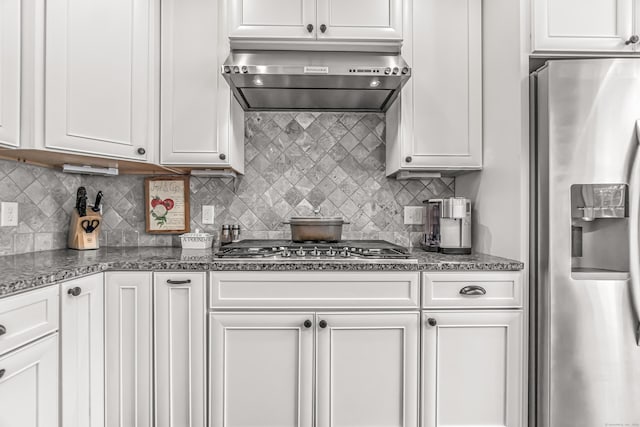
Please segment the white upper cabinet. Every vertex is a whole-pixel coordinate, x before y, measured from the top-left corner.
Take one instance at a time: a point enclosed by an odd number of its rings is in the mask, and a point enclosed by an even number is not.
[[[21,0],[1,0],[0,5],[0,146],[19,147],[20,114],[21,60]]]
[[[634,29],[634,13],[640,14],[637,9],[640,4],[634,4],[635,0],[534,0],[533,5],[533,51],[591,52],[632,52],[638,48],[638,43],[626,43],[633,35],[638,33],[640,27],[636,24]]]
[[[403,56],[412,68],[412,76],[402,91],[401,99],[393,104],[387,114],[387,175],[392,175],[400,171],[453,171],[482,169],[482,0],[421,0],[413,2],[412,9],[405,13],[405,38],[403,48]]]
[[[319,40],[328,41],[378,42],[402,42],[402,18],[404,6],[412,0],[228,0],[230,29],[229,36],[231,40],[280,41],[294,42]]]
[[[317,39],[379,40],[402,40],[402,24],[403,0],[317,0]]]
[[[161,163],[165,165],[186,166],[230,167],[240,172],[244,172],[244,114],[219,70],[229,52],[229,44],[225,31],[227,27],[223,21],[218,2],[205,0],[163,0],[162,5],[161,42],[162,47],[161,112],[160,131]],[[243,2],[251,5],[249,12],[254,13],[254,8],[262,9],[261,3],[272,3],[263,0]]]
[[[229,0],[230,38],[261,38],[297,40],[315,39],[316,35],[315,27],[316,21],[316,0]]]
[[[141,160],[153,160],[153,150],[157,144],[157,71],[157,44],[154,36],[157,26],[158,0],[47,0],[45,16],[46,37],[45,42],[45,147],[94,155]]]

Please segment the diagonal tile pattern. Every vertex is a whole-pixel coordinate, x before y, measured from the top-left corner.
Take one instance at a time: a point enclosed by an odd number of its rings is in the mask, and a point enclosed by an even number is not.
[[[243,238],[290,238],[289,229],[281,223],[291,216],[313,214],[314,209],[320,209],[321,215],[343,217],[351,223],[344,228],[343,237],[351,239],[384,239],[408,246],[420,238],[420,227],[403,225],[403,207],[407,205],[421,205],[424,199],[454,195],[454,178],[448,178],[401,182],[385,177],[384,116],[379,114],[287,112],[246,114],[245,123],[246,174],[240,179],[236,192],[232,179],[191,178],[191,226],[216,233],[223,224],[241,224]],[[78,186],[85,185],[91,200],[100,189],[104,192],[104,221],[100,244],[112,246],[179,245],[177,237],[145,234],[144,177],[122,176],[110,178],[69,175],[44,168],[0,160],[0,201],[18,201],[20,205],[20,223],[18,227],[0,228],[0,254],[13,254],[66,247],[66,235],[70,213],[75,203],[75,193]],[[201,205],[215,205],[216,225],[202,226],[201,220]]]

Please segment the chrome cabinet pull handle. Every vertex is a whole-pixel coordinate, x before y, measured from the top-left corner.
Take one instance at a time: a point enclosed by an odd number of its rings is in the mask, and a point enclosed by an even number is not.
[[[474,285],[469,285],[471,286],[466,286],[461,289],[459,293],[462,295],[467,296],[479,296],[486,295],[486,289],[480,286]]]
[[[172,280],[170,279],[166,281],[167,284],[174,285],[179,285],[192,283],[190,279],[182,280]]]

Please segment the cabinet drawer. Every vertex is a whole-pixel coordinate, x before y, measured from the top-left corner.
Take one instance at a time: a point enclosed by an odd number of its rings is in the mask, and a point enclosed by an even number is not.
[[[477,308],[522,307],[522,272],[469,272],[467,273],[423,273],[422,296],[422,308]]]
[[[18,347],[58,329],[59,319],[59,304],[58,300],[59,286],[55,285],[28,292],[0,300],[0,355]]]
[[[410,309],[418,307],[419,272],[254,272],[212,272],[211,278],[210,308],[232,308],[237,309],[266,308],[368,308]]]

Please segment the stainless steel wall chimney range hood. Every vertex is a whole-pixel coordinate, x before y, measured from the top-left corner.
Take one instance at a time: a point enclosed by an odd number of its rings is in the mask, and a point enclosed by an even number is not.
[[[302,110],[327,111],[385,112],[397,98],[403,86],[410,77],[412,71],[400,55],[389,53],[349,52],[271,51],[232,51],[222,68],[222,72],[237,99],[245,111]]]

